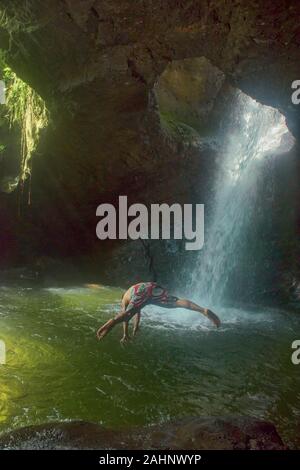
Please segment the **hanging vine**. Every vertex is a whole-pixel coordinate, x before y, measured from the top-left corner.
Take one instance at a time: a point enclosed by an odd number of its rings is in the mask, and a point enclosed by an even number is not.
[[[32,157],[37,148],[39,142],[41,130],[47,126],[49,122],[49,113],[43,100],[29,85],[22,80],[6,65],[2,66],[2,75],[6,85],[6,102],[7,118],[11,127],[16,126],[20,129],[21,137],[20,147],[21,151],[19,178],[19,186],[22,194],[25,181],[31,178]],[[30,204],[30,187],[28,201]]]

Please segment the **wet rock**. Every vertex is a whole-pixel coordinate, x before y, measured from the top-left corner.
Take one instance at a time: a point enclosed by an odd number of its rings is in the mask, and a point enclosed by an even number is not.
[[[12,268],[5,270],[0,270],[0,281],[4,283],[10,283],[26,281],[34,281],[38,278],[38,274],[37,271],[29,269],[30,268],[24,267],[20,267],[18,268]]]
[[[171,449],[196,449],[200,450],[209,449],[215,450],[222,449],[257,450],[282,450],[287,448],[283,443],[273,424],[248,417],[193,417],[167,423],[145,427],[136,427],[120,430],[111,430],[97,424],[85,422],[74,422],[52,423],[29,427],[20,429],[0,437],[0,448],[5,449]]]
[[[198,142],[197,152],[185,145],[184,139],[197,140],[190,126],[203,128],[211,118],[210,111],[220,102],[218,90],[227,98],[222,79],[263,103],[274,106],[286,115],[288,124],[295,136],[300,136],[300,107],[291,103],[291,83],[300,76],[299,23],[300,2],[285,2],[242,0],[238,4],[213,0],[209,2],[162,0],[136,2],[134,9],[130,0],[94,0],[40,1],[0,0],[6,15],[0,30],[1,47],[7,54],[7,60],[12,69],[41,95],[49,108],[54,125],[46,130],[33,163],[32,204],[22,207],[22,225],[18,219],[17,196],[0,193],[0,210],[2,225],[12,227],[0,235],[0,241],[4,247],[0,256],[21,263],[27,262],[39,254],[54,257],[75,257],[94,254],[100,245],[95,236],[96,206],[103,202],[113,202],[119,194],[126,194],[137,202],[170,202],[171,197],[177,202],[194,202],[194,181],[204,191],[197,199],[204,204],[205,182],[209,179],[210,163]],[[166,136],[153,101],[153,90],[160,77],[164,83],[161,97],[178,121],[185,121],[183,126],[171,119],[165,119],[165,127],[182,136],[180,140]],[[10,166],[4,170],[11,174],[20,166],[15,158],[9,158]],[[176,88],[171,71],[180,78],[180,90]],[[209,69],[203,68],[203,56],[211,63]],[[144,265],[131,268],[144,273]],[[2,206],[10,196],[4,216]],[[103,243],[100,249],[107,252],[107,244]],[[219,70],[215,80],[215,67]]]

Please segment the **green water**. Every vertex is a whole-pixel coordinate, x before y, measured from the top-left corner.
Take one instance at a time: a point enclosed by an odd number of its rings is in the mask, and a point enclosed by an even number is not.
[[[217,310],[224,324],[218,331],[195,313],[178,310],[165,310],[154,307],[145,308],[140,333],[136,340],[125,347],[120,346],[121,326],[116,327],[101,344],[95,340],[95,330],[117,310],[122,290],[107,287],[97,290],[80,287],[53,289],[26,289],[1,287],[0,292],[0,339],[5,341],[7,349],[7,364],[0,366],[0,432],[23,426],[51,421],[77,419],[97,422],[114,427],[162,422],[171,418],[192,415],[248,415],[266,419],[275,423],[280,433],[291,446],[299,446],[300,440],[296,430],[300,415],[300,366],[293,365],[290,358],[292,341],[300,338],[300,317],[294,312],[260,309],[249,310],[224,308]]]

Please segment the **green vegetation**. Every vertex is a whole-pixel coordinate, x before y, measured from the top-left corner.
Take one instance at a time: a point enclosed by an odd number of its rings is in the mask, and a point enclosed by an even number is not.
[[[164,132],[171,138],[177,141],[182,142],[186,144],[190,144],[197,143],[200,137],[197,131],[192,127],[186,124],[175,119],[168,113],[164,113],[160,112],[160,120],[161,126]]]
[[[0,7],[0,25],[5,29],[10,32],[15,31],[25,30],[29,31],[34,28],[32,15],[31,10],[34,3],[36,4],[38,0],[25,0],[22,5],[22,8],[20,8],[20,0],[10,0],[5,7]]]
[[[20,129],[21,149],[21,154],[19,176],[19,180],[22,186],[31,173],[31,160],[39,142],[40,136],[40,131],[48,125],[49,119],[49,114],[44,101],[31,87],[18,77],[11,68],[7,66],[3,57],[0,57],[0,69],[2,73],[2,78],[6,84],[6,117],[9,123],[10,127],[16,126]]]

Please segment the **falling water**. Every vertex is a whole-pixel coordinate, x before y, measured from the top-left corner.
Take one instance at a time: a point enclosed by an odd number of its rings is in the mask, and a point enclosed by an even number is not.
[[[226,121],[220,126],[222,129],[220,163],[213,193],[214,199],[211,217],[206,228],[206,239],[202,253],[200,253],[197,267],[192,276],[192,289],[197,291],[206,302],[212,305],[220,304],[228,295],[228,287],[231,276],[238,272],[244,255],[248,247],[247,233],[255,217],[255,213],[258,209],[257,198],[259,187],[263,183],[260,177],[263,166],[268,164],[268,160],[276,153],[289,151],[293,144],[293,139],[286,126],[284,117],[277,110],[260,104],[241,92],[237,92],[235,107],[226,117]]]

